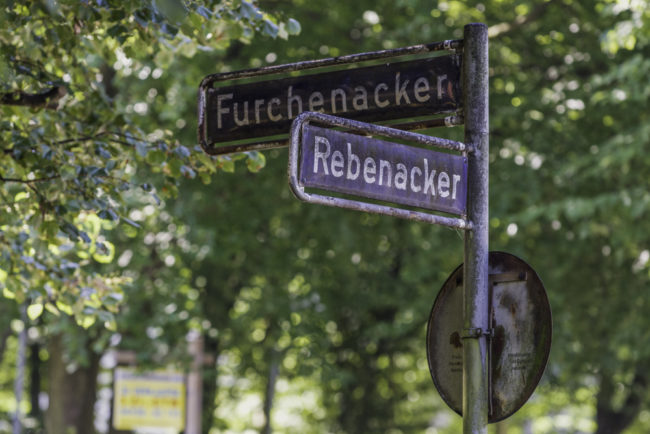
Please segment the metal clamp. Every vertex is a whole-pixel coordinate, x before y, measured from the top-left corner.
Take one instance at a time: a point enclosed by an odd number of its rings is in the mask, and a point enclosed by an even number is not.
[[[493,329],[484,330],[480,328],[466,328],[462,330],[461,339],[477,339],[483,336],[490,338],[493,336]]]
[[[443,41],[443,49],[448,51],[452,53],[456,53],[459,48],[459,45],[457,41],[453,40],[447,40]]]
[[[456,114],[454,115],[445,117],[444,119],[444,123],[445,127],[451,127],[459,125],[462,125],[464,121],[463,116],[462,114]]]

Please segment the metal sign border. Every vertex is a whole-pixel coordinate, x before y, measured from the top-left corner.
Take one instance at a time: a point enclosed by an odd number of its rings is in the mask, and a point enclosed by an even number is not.
[[[359,62],[442,51],[454,51],[463,49],[463,40],[446,40],[444,41],[416,45],[394,49],[354,54],[328,58],[235,71],[211,74],[203,78],[199,86],[198,93],[198,142],[205,153],[212,155],[222,155],[240,152],[268,150],[287,146],[287,139],[270,139],[248,143],[234,144],[219,146],[207,142],[206,131],[207,124],[206,119],[206,94],[217,82],[305,70],[329,66],[353,64]],[[413,122],[409,122],[392,126],[396,128],[410,130],[444,126],[463,125],[463,116],[458,115]]]
[[[459,218],[443,216],[426,212],[410,210],[384,205],[363,202],[355,200],[309,193],[305,192],[304,186],[298,181],[298,162],[303,126],[311,122],[332,127],[339,127],[371,135],[379,135],[397,139],[406,140],[425,145],[463,153],[471,152],[472,148],[463,143],[383,126],[371,124],[320,113],[310,112],[303,112],[293,121],[290,134],[288,173],[290,187],[297,198],[305,202],[318,204],[396,217],[459,229],[472,230],[472,224],[463,215]]]

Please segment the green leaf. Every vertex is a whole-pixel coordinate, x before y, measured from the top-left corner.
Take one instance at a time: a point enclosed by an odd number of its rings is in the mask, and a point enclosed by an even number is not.
[[[75,226],[68,222],[64,222],[59,225],[59,227],[63,233],[67,235],[70,240],[76,242],[79,238],[79,231]]]
[[[44,308],[43,304],[39,303],[35,303],[27,307],[27,315],[32,321],[38,318],[42,313]]]
[[[113,37],[117,37],[120,36],[125,33],[128,33],[128,30],[124,25],[120,24],[116,24],[108,29],[106,32],[109,36]]]
[[[174,178],[178,178],[181,174],[181,168],[182,164],[180,160],[174,159],[168,162],[168,166],[170,173]]]
[[[247,1],[243,0],[241,5],[240,12],[241,16],[252,21],[255,21],[261,19],[263,15],[255,6]]]
[[[247,158],[246,162],[248,169],[252,172],[257,172],[263,168],[266,164],[266,160],[263,154],[256,151],[247,153],[248,158]]]
[[[171,23],[178,24],[186,17],[187,11],[184,4],[179,0],[156,0],[154,3],[160,11]]]
[[[178,145],[174,150],[174,153],[178,156],[183,159],[189,158],[191,154],[188,148],[182,145]]]
[[[264,33],[271,37],[275,39],[277,36],[279,31],[279,27],[274,23],[268,19],[265,19],[263,23],[263,33]]]
[[[105,241],[102,243],[105,249],[101,249],[103,252],[97,251],[93,254],[93,259],[98,262],[102,264],[106,264],[111,263],[114,257],[115,252],[115,248],[114,244],[108,241]]]
[[[71,316],[73,315],[73,311],[72,306],[71,306],[60,300],[56,300],[56,307],[59,311]]]
[[[224,172],[233,173],[234,173],[235,169],[235,163],[231,158],[227,157],[222,157],[219,161],[219,166]]]
[[[85,231],[79,231],[79,235],[83,242],[88,243],[92,242],[91,241],[90,237],[88,235]]]
[[[184,177],[191,179],[195,178],[196,174],[196,173],[191,167],[184,165],[182,165],[180,169],[181,172]]]
[[[286,26],[288,34],[291,35],[296,35],[300,34],[301,30],[301,26],[299,22],[296,20],[292,18],[290,18],[287,22],[287,26]]]
[[[149,150],[148,144],[144,142],[138,141],[135,144],[136,150],[138,154],[142,157],[146,157]]]
[[[125,217],[121,217],[121,221],[123,221],[128,224],[136,228],[141,228],[141,225],[140,225],[132,220]]]
[[[81,327],[85,329],[87,329],[94,325],[97,319],[98,318],[94,315],[82,315],[76,318],[76,320],[77,324]]]
[[[47,238],[54,238],[59,230],[59,226],[57,222],[55,221],[44,221],[40,226],[40,228],[41,234]]]
[[[164,162],[166,158],[165,153],[159,150],[153,150],[146,155],[146,159],[148,163],[154,166],[158,166]]]
[[[205,19],[210,20],[212,17],[212,11],[211,11],[207,8],[205,6],[199,5],[196,10],[197,13],[205,18]]]
[[[54,305],[50,303],[46,303],[45,305],[45,309],[56,316],[60,316],[61,311],[57,309],[58,308]]]

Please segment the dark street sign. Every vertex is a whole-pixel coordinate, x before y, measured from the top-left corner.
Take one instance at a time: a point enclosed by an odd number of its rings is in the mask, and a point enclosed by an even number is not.
[[[467,163],[465,157],[385,141],[335,130],[306,125],[302,132],[302,154],[299,179],[304,186],[421,208],[461,215],[465,213],[467,192]]]
[[[199,90],[199,138],[204,148],[216,147],[226,142],[286,134],[293,119],[301,113],[307,111],[327,113],[348,118],[366,121],[384,121],[455,112],[462,107],[461,80],[461,56],[455,54],[409,61],[357,68],[293,77],[215,87],[219,77],[209,76],[203,81]]]
[[[534,270],[527,263],[513,255],[501,252],[489,252],[489,330],[479,332],[488,336],[489,422],[497,422],[513,414],[526,402],[536,387],[544,371],[550,350],[552,330],[550,306],[542,282]],[[434,303],[427,329],[427,354],[434,383],[444,401],[457,413],[462,414],[462,377],[463,341],[471,331],[463,330],[463,266],[461,265],[452,273],[443,286]]]

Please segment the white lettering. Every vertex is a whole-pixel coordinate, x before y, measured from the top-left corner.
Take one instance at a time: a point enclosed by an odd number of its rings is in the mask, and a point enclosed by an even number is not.
[[[445,198],[449,196],[449,190],[450,182],[449,175],[445,172],[440,172],[438,178],[438,192],[441,197]]]
[[[374,93],[374,97],[375,103],[378,107],[385,107],[389,104],[389,100],[380,101],[379,99],[380,89],[387,90],[388,90],[388,86],[384,83],[381,83],[376,86]]]
[[[248,107],[248,101],[246,101],[242,104],[244,105],[244,110],[243,108],[244,115],[243,119],[239,119],[238,114],[238,103],[234,102],[234,119],[235,123],[239,126],[247,125],[249,124]]]
[[[390,197],[395,198],[401,197],[399,190],[417,193],[425,200],[429,198],[436,198],[440,200],[456,200],[463,187],[462,174],[436,169],[436,161],[431,161],[427,158],[422,158],[418,160],[396,161],[381,158],[370,148],[366,148],[364,144],[360,143],[361,148],[355,154],[352,142],[347,142],[345,148],[342,142],[331,143],[328,137],[315,135],[313,146],[313,173],[336,178],[344,178],[355,183],[349,183],[345,186],[353,191],[359,188],[361,192],[363,187],[357,183],[374,184],[384,187],[387,191],[391,188]],[[409,199],[405,198],[406,203],[415,203]]]
[[[396,167],[397,167],[397,172],[395,176],[395,185],[397,189],[406,190],[407,182],[407,169],[405,165],[401,163],[398,163]]]
[[[352,101],[353,108],[356,110],[361,110],[368,109],[367,92],[364,86],[358,86],[354,89],[356,93]]]
[[[290,119],[294,117],[292,113],[292,110],[293,104],[297,103],[298,109],[298,114],[302,112],[303,111],[302,106],[302,98],[298,95],[292,95],[292,90],[293,90],[292,86],[289,86],[287,94],[287,104],[288,118]]]
[[[351,148],[351,143],[347,143],[348,156],[347,179],[356,180],[359,175],[361,167],[361,164],[358,156],[352,153]],[[356,170],[353,172],[352,168],[353,164],[356,164]]]
[[[363,174],[365,182],[371,184],[375,182],[376,166],[375,160],[370,157],[367,157],[364,162],[364,167]]]
[[[400,101],[403,97],[406,104],[410,104],[410,100],[408,95],[406,91],[406,87],[410,81],[406,79],[400,87],[400,72],[397,72],[395,78],[395,97],[396,105],[401,105]]]
[[[344,159],[343,154],[337,150],[332,153],[331,171],[333,176],[337,177],[341,177],[343,175]]]
[[[415,182],[416,173],[418,173],[418,177],[422,175],[422,171],[419,167],[415,166],[411,169],[411,181],[410,186],[411,184],[411,190],[416,193],[420,191],[423,188],[419,185],[416,185]]]
[[[437,76],[437,99],[441,99],[442,97],[443,92],[442,87],[442,82],[447,79],[447,75],[439,75],[441,76]]]
[[[461,177],[462,176],[455,174],[453,174],[453,184],[452,195],[452,199],[455,200],[457,195],[457,185],[459,181],[460,183]]]
[[[331,92],[331,105],[332,113],[336,113],[336,99],[337,95],[340,96],[342,111],[345,112],[347,111],[346,95],[344,90],[340,88],[336,88],[338,89],[333,89]]]
[[[379,185],[384,185],[382,184],[384,177],[384,171],[385,169],[387,173],[386,177],[387,181],[386,185],[389,187],[391,186],[392,170],[392,168],[390,162],[385,160],[380,160],[379,167]]]
[[[430,99],[429,90],[430,90],[428,78],[424,77],[419,77],[414,83],[414,93],[415,99],[419,102],[424,103]]]
[[[313,172],[318,174],[318,160],[321,159],[325,175],[329,175],[327,167],[327,161],[326,161],[330,154],[330,144],[327,138],[320,136],[315,136],[314,155],[314,163]],[[320,143],[325,145],[325,151],[323,152],[319,151],[320,147],[319,148]]]
[[[282,119],[282,115],[280,114],[274,115],[272,111],[274,106],[278,106],[282,103],[281,102],[279,98],[272,98],[269,102],[269,103],[267,107],[267,113],[268,117],[271,121],[276,122]]]
[[[262,100],[255,100],[254,106],[255,112],[255,118],[257,123],[260,123],[260,110],[261,106],[265,103],[265,100],[261,99]]]
[[[324,98],[322,93],[316,91],[311,94],[309,98],[309,110],[314,112],[318,111],[322,112],[322,106],[324,103]]]
[[[222,128],[222,114],[225,114],[230,112],[230,108],[222,107],[222,101],[230,99],[232,99],[234,94],[230,93],[228,94],[224,94],[218,95],[217,100],[217,125],[219,129]]]
[[[435,191],[434,178],[436,174],[436,170],[432,170],[429,174],[428,167],[428,161],[425,157],[424,162],[424,187],[423,194],[427,195],[427,190],[430,189],[432,197],[436,195]]]

